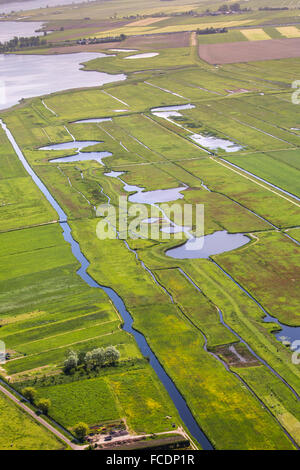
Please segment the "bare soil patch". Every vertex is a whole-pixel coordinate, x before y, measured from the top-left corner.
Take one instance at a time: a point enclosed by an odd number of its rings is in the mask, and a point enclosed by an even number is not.
[[[157,34],[141,36],[132,36],[122,42],[122,47],[148,49],[155,49],[174,48],[189,47],[190,43],[190,32],[178,32],[180,33],[161,34]]]
[[[265,41],[239,42],[234,43],[212,44],[201,44],[199,47],[199,55],[202,60],[214,65],[258,61],[272,60],[279,59],[300,57],[300,38],[294,38],[290,39],[277,39]]]
[[[238,367],[250,367],[262,365],[249,351],[243,343],[239,343],[229,345],[219,346],[214,349],[214,352],[224,360],[229,366]]]

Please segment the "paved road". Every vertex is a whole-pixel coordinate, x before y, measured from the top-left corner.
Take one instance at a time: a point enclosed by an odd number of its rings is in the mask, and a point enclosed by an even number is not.
[[[84,450],[86,446],[77,445],[73,443],[65,436],[40,416],[36,415],[36,413],[24,403],[10,392],[4,387],[0,384],[0,391],[20,407],[36,421],[46,428],[64,442],[71,448],[74,450]]]

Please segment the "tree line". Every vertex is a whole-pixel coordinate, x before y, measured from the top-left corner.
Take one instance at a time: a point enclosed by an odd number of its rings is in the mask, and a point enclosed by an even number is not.
[[[3,43],[0,42],[0,51],[1,53],[10,52],[16,51],[21,49],[41,46],[47,44],[46,40],[37,36],[34,36],[30,37],[15,37],[12,39]]]
[[[226,27],[222,28],[218,28],[208,27],[210,28],[201,29],[197,29],[196,32],[199,35],[215,34],[218,33],[227,33],[228,31],[228,29]]]

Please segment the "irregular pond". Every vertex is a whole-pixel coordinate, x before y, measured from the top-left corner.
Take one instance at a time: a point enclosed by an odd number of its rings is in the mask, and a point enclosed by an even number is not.
[[[167,119],[171,117],[180,117],[183,115],[177,111],[189,109],[193,109],[196,107],[192,104],[188,104],[186,105],[171,106],[155,108],[151,109],[151,113],[157,116],[157,117],[161,117]]]
[[[92,119],[87,119],[75,121],[73,122],[74,124],[92,123],[98,123],[112,121],[112,119],[110,118],[90,118]]]
[[[131,59],[142,59],[151,58],[159,55],[159,53],[141,53],[143,54],[138,54],[130,56],[123,58],[128,60]]]
[[[106,73],[89,71],[87,72],[82,69],[80,64],[98,58],[107,57],[107,55],[100,53],[78,53],[74,54],[50,55],[16,55],[12,54],[6,55],[0,54],[0,75],[2,83],[2,89],[0,95],[0,109],[8,108],[16,104],[23,98],[27,98],[49,94],[54,92],[83,87],[99,86],[104,84],[127,79],[124,74],[112,75]]]
[[[101,143],[100,141],[75,141],[77,140],[59,144],[55,144],[43,147],[38,150],[58,151],[56,150],[68,150],[77,149],[77,153],[73,155],[64,157],[60,157],[55,159],[50,160],[50,163],[68,163],[84,161],[89,161],[93,160],[103,165],[102,159],[112,156],[112,153],[106,151],[86,152],[81,152],[82,149],[88,147]]]
[[[77,154],[70,156],[66,157],[62,157],[50,160],[50,163],[68,163],[86,161],[96,161],[102,165],[104,165],[105,164],[101,161],[105,158],[112,156],[112,153],[105,151],[101,152],[78,152]]]
[[[3,43],[12,39],[15,37],[24,37],[39,36],[43,35],[43,32],[37,32],[44,24],[40,22],[25,22],[9,21],[7,22],[0,22],[0,42]],[[0,12],[1,10],[1,4],[0,6]]]
[[[220,149],[224,150],[228,153],[236,152],[243,149],[244,148],[240,145],[233,142],[232,141],[212,136],[206,136],[199,134],[193,134],[193,135],[189,137],[198,144],[202,146],[211,150],[216,150]]]
[[[133,203],[150,204],[154,204],[175,201],[184,197],[181,193],[183,191],[187,188],[185,187],[180,187],[178,188],[166,189],[162,190],[148,191],[144,192],[143,189],[145,188],[139,188],[138,192],[134,194],[129,196],[129,201]]]
[[[39,148],[39,150],[52,150],[50,151],[62,150],[77,149],[79,150],[84,148],[87,147],[102,143],[103,142],[97,141],[78,141],[74,140],[76,141],[71,141],[69,142],[50,145]]]
[[[242,234],[230,234],[226,231],[220,231],[213,234],[197,238],[192,238],[179,247],[172,248],[166,251],[166,255],[172,258],[179,259],[207,259],[211,256],[234,250],[250,242],[250,238]]]

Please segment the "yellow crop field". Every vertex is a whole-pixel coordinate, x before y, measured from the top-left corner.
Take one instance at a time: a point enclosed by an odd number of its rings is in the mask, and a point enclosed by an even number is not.
[[[300,30],[295,26],[288,26],[286,27],[280,27],[276,28],[282,35],[288,38],[293,38],[300,37]]]
[[[246,30],[241,30],[241,33],[250,41],[268,40],[272,38],[262,29],[248,29]]]
[[[162,18],[147,18],[130,23],[126,26],[132,27],[133,26],[146,26],[169,19],[169,17],[164,17]]]

